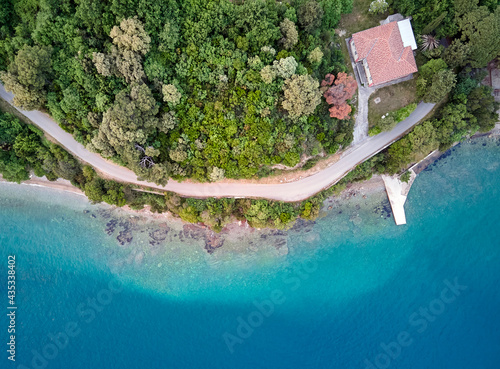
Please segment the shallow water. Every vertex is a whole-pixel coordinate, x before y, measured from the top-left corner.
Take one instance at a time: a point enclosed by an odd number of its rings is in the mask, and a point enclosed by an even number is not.
[[[408,225],[397,227],[387,213],[387,200],[384,193],[371,194],[366,200],[358,197],[341,204],[334,200],[332,210],[315,223],[284,233],[255,232],[227,238],[223,246],[208,255],[201,237],[188,235],[177,222],[147,222],[106,206],[94,207],[78,196],[32,187],[0,183],[1,270],[0,293],[6,297],[7,255],[16,254],[17,282],[16,363],[9,363],[6,351],[0,359],[2,368],[275,368],[500,368],[500,296],[498,285],[500,278],[500,143],[495,139],[480,139],[462,144],[418,176],[405,205]],[[116,238],[121,234],[132,241],[120,245]],[[9,326],[3,313],[2,327]]]

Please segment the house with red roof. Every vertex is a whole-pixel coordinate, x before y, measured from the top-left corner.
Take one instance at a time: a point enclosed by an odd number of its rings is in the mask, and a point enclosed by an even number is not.
[[[353,34],[349,43],[352,56],[357,65],[358,73],[362,83],[366,86],[377,86],[409,75],[418,71],[413,52],[417,47],[411,24],[409,19],[404,19],[399,21],[394,21],[369,29]]]

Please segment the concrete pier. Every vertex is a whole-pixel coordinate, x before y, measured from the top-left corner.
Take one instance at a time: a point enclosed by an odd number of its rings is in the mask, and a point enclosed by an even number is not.
[[[404,205],[407,197],[401,194],[402,187],[401,183],[397,177],[393,176],[382,175],[386,190],[392,210],[394,218],[396,225],[401,225],[406,224],[406,218],[404,209]]]
[[[382,179],[383,179],[394,217],[396,225],[402,225],[406,224],[406,217],[404,207],[407,197],[409,191],[416,177],[416,174],[411,167],[409,170],[410,174],[410,180],[406,183],[401,181],[398,175],[392,176],[382,175]]]
[[[408,194],[413,183],[416,178],[417,174],[424,170],[432,161],[433,161],[442,154],[438,150],[434,150],[422,160],[415,164],[407,170],[411,174],[408,183],[403,182],[400,180],[400,176],[396,175],[392,176],[384,175],[381,176],[384,182],[387,194],[391,205],[396,225],[401,225],[406,224],[406,217],[404,209],[404,205]]]

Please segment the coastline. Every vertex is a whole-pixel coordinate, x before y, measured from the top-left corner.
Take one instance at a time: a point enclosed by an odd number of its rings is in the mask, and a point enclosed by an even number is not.
[[[346,234],[360,234],[373,232],[383,227],[392,227],[393,217],[382,176],[374,175],[370,180],[351,183],[341,192],[324,200],[319,216],[316,220],[310,221],[299,218],[289,229],[283,230],[268,228],[253,228],[245,221],[234,220],[217,233],[205,225],[188,223],[168,212],[162,213],[153,213],[148,206],[140,210],[134,210],[126,206],[122,208],[103,203],[93,204],[86,198],[74,197],[70,194],[84,195],[81,191],[71,185],[68,181],[60,180],[52,182],[44,178],[34,178],[22,184],[31,186],[32,190],[15,185],[0,178],[0,189],[3,182],[12,184],[7,191],[19,199],[42,199],[46,207],[54,203],[69,210],[68,216],[79,218],[84,222],[88,222],[100,232],[104,232],[117,249],[128,253],[127,259],[120,262],[119,268],[136,267],[144,263],[148,264],[154,261],[151,257],[183,249],[188,246],[200,254],[211,255],[214,261],[230,260],[232,254],[260,257],[280,258],[288,254],[298,240],[306,244],[313,243],[320,238],[321,230],[337,224],[332,231],[336,238]],[[449,155],[448,151],[444,153],[435,152],[419,164],[419,172],[443,159]],[[486,134],[476,138],[488,139]],[[472,137],[465,142],[473,143]],[[62,192],[58,196],[54,189]],[[492,138],[497,135],[488,135]]]
[[[141,249],[133,248],[134,257],[127,264],[140,265],[145,255],[154,255],[167,244],[187,241],[198,245],[208,254],[213,254],[216,249],[218,257],[232,252],[243,253],[252,253],[261,252],[274,257],[281,257],[288,254],[289,234],[302,235],[304,242],[313,242],[318,236],[314,228],[316,221],[310,221],[298,218],[292,227],[286,230],[281,230],[270,228],[253,228],[245,221],[234,220],[217,233],[205,225],[188,223],[169,212],[159,213],[151,212],[149,205],[140,210],[133,210],[129,206],[117,207],[105,203],[91,204],[82,192],[65,180],[52,181],[34,176],[29,180],[20,184],[36,188],[60,191],[66,193],[79,195],[78,199],[84,198],[84,206],[76,206],[77,212],[83,212],[84,217],[92,218],[102,223],[102,231],[115,240],[117,246],[121,249],[127,249],[139,241],[145,247]],[[330,197],[324,201],[319,219],[344,209],[343,204],[359,210],[350,199],[358,203],[365,202],[370,194],[383,193],[384,187],[380,176],[376,175],[371,180],[349,184],[339,195]],[[0,177],[0,185],[7,184],[17,192],[26,191],[16,183],[7,181]],[[72,204],[66,203],[63,205],[73,208]]]
[[[157,222],[168,222],[172,224],[177,224],[182,227],[194,227],[200,229],[205,229],[215,239],[217,234],[226,234],[234,232],[237,230],[243,230],[248,233],[261,230],[250,227],[247,222],[235,220],[224,227],[220,233],[216,233],[206,226],[202,224],[194,224],[186,222],[180,218],[175,216],[170,212],[159,213],[150,211],[150,205],[145,205],[143,209],[137,210],[132,209],[127,205],[120,207],[113,206],[101,203],[91,205],[104,205],[111,209],[120,211],[126,214],[130,217],[138,217]],[[330,197],[324,200],[321,212],[326,213],[333,208],[334,204],[338,204],[352,198],[361,197],[365,199],[372,194],[385,192],[385,186],[381,175],[376,174],[368,180],[349,183],[341,193]],[[61,178],[55,181],[50,181],[44,177],[37,177],[32,175],[30,179],[19,184],[24,185],[46,188],[75,194],[87,198],[81,190],[74,186],[67,180]],[[438,149],[423,160],[412,167],[417,175],[431,165],[440,159],[447,152],[441,152]],[[499,122],[493,130],[485,133],[479,133],[464,141],[469,142],[475,139],[479,138],[500,136],[500,124]],[[315,223],[298,218],[296,224],[290,228],[300,227],[305,223]],[[4,183],[17,184],[4,180],[0,173],[0,183]],[[269,228],[271,232],[276,230]]]
[[[370,194],[376,192],[380,192],[384,190],[384,185],[380,175],[374,175],[371,179],[360,182],[349,183],[343,191],[338,195],[329,197],[325,200],[325,204],[332,199],[348,200],[352,197],[361,196],[365,198]],[[72,193],[86,197],[83,191],[73,185],[67,180],[61,178],[55,181],[50,181],[44,177],[37,177],[32,174],[31,179],[22,182],[18,185],[25,185],[45,188]],[[169,212],[159,213],[150,211],[150,205],[145,205],[143,209],[135,210],[126,205],[122,207],[116,207],[109,205],[114,208],[119,209],[136,216],[142,216],[157,220],[179,221],[183,224],[192,224],[174,216]],[[0,183],[7,183],[15,185],[18,183],[5,180],[0,173]],[[233,223],[248,227],[249,226],[237,221]]]
[[[86,197],[84,193],[78,188],[72,185],[70,181],[60,178],[55,181],[50,181],[45,177],[37,177],[32,175],[30,179],[22,182],[18,185],[25,185],[32,186],[49,188],[66,192],[72,193]],[[4,179],[0,173],[0,182],[5,183],[16,184],[18,183],[8,181]]]

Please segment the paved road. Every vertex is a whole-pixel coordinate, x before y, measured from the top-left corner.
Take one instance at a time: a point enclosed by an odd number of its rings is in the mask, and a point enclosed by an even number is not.
[[[355,145],[360,143],[368,138],[369,123],[368,120],[368,111],[369,99],[372,93],[377,89],[373,88],[358,87],[358,109],[356,118],[355,123],[353,135],[353,139],[352,143]],[[358,81],[358,86],[361,86],[359,82]]]
[[[358,164],[368,159],[389,145],[416,124],[430,112],[434,104],[421,103],[413,113],[404,121],[400,123],[390,132],[384,132],[376,136],[368,138],[361,143],[348,149],[342,156],[340,160],[322,171],[311,176],[291,183],[275,184],[219,183],[183,183],[171,180],[164,186],[138,180],[135,174],[130,170],[107,161],[97,154],[89,152],[84,146],[74,140],[72,136],[59,127],[59,125],[46,114],[38,111],[30,111],[18,110],[44,131],[55,139],[70,152],[109,177],[118,181],[147,186],[157,189],[172,191],[187,197],[205,198],[210,197],[235,197],[264,198],[291,202],[305,199],[334,184]],[[4,87],[0,83],[0,96],[11,103],[13,95],[5,91]]]

